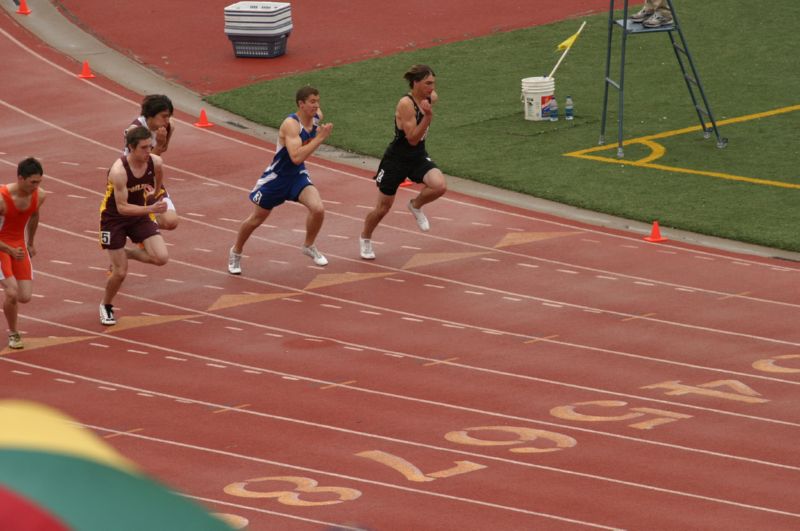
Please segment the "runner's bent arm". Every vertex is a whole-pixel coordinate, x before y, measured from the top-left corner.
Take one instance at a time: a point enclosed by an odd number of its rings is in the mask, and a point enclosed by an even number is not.
[[[13,258],[16,258],[17,248],[10,246],[1,240],[0,241],[0,252],[3,252],[9,255]],[[0,216],[5,215],[5,209],[6,211],[5,203],[1,198],[0,201]]]
[[[152,149],[151,153],[155,155],[160,155],[168,150],[169,143],[173,132],[173,128],[161,127],[156,132],[156,144]]]
[[[13,258],[18,260],[24,258],[24,252],[23,248],[19,247],[13,247],[9,245],[2,241],[0,241],[0,252],[4,252],[9,255]]]
[[[303,146],[300,134],[302,124],[291,118],[285,119],[280,128],[280,136],[283,137],[284,143],[292,162],[297,165],[302,163],[319,147],[330,134],[333,124],[328,123],[318,126],[316,136]]]
[[[38,226],[40,209],[46,197],[44,189],[39,188],[38,193],[38,202],[36,206],[36,209],[29,219],[26,226],[27,247],[29,256],[31,257],[35,256],[36,250],[34,244],[34,239]]]
[[[396,109],[396,120],[399,128],[403,130],[407,140],[410,145],[415,146],[423,139],[432,120],[433,115],[429,101],[423,108],[424,102],[419,105],[424,114],[422,119],[418,125],[416,121],[416,113],[413,104],[409,98],[403,97],[398,103]]]
[[[9,255],[14,259],[20,260],[24,258],[24,251],[22,247],[13,247],[4,242],[5,241],[0,240],[0,252],[4,252]],[[5,205],[4,201],[0,198],[0,216],[5,215]]]
[[[13,252],[15,248],[11,247],[1,240],[0,241],[0,252],[4,252],[9,255],[14,256]],[[6,211],[5,203],[1,198],[0,201],[0,216],[5,215],[5,209]]]
[[[163,164],[162,160],[159,156],[155,155],[151,155],[154,163],[155,182],[154,193],[154,197],[157,198],[159,197],[159,192],[161,191],[163,183]]]

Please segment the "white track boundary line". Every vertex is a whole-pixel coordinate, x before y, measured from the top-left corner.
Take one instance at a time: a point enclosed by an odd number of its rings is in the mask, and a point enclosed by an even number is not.
[[[747,509],[800,518],[800,514],[680,491],[616,479],[605,476],[572,471],[538,464],[521,462],[421,443],[342,428],[255,411],[251,409],[235,409],[232,413],[251,415],[295,423],[307,426],[372,438],[389,442],[496,461],[549,471],[629,487],[717,503]],[[121,436],[148,439],[177,446],[278,466],[284,466],[307,472],[323,474],[334,477],[397,489],[420,494],[440,496],[439,494],[407,487],[308,468],[219,450],[214,450],[189,444],[153,438],[136,433],[119,432]],[[125,385],[40,366],[28,362],[2,357],[0,361],[5,361],[10,363],[103,385],[109,385],[135,392],[142,392],[172,400],[195,404],[217,409],[228,408],[226,405]],[[530,513],[524,510],[471,500],[482,505],[542,516],[556,517],[542,513]],[[460,501],[471,501],[466,499],[455,497]]]
[[[756,464],[791,470],[800,471],[800,467],[730,454],[647,439],[640,438],[544,420],[524,417],[453,404],[350,385],[342,385],[338,382],[324,380],[253,365],[245,364],[148,343],[96,332],[43,319],[21,316],[36,322],[42,323],[99,338],[109,339],[141,347],[147,347],[193,359],[221,363],[244,370],[254,370],[282,378],[286,377],[319,385],[334,385],[357,392],[379,396],[492,417],[510,421],[518,421],[551,427],[563,430],[568,430],[640,444],[656,446]],[[494,374],[506,375],[583,390],[619,395],[602,390],[506,373],[494,370],[464,366],[448,363],[447,365]],[[652,401],[680,407],[688,407],[684,404],[649,398],[631,397],[640,400]],[[440,361],[409,354],[408,357],[425,361]],[[714,413],[728,413],[695,406],[694,408]],[[754,420],[770,420],[757,418],[753,419],[745,415],[732,414]],[[11,357],[0,357],[0,361],[11,361]],[[382,354],[388,351],[380,349],[375,351]],[[621,395],[630,399],[631,395]],[[369,347],[364,348],[371,350],[376,350]],[[251,410],[242,410],[246,413]],[[47,370],[51,369],[37,366]],[[92,378],[80,376],[86,379]]]

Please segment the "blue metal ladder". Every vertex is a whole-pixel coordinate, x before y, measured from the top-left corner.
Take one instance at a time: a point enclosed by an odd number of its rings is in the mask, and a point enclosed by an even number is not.
[[[624,0],[623,19],[614,20],[615,0],[610,0],[608,30],[608,39],[606,61],[603,106],[599,144],[604,146],[608,106],[609,86],[618,89],[619,99],[617,121],[618,128],[617,151],[617,158],[624,158],[623,141],[624,81],[627,36],[634,35],[667,32],[682,73],[705,138],[710,138],[712,130],[716,137],[718,149],[727,146],[727,139],[721,137],[696,68],[680,25],[673,0],[666,0],[667,5],[671,11],[673,19],[672,23],[656,28],[647,28],[641,23],[630,21],[628,14],[628,0]],[[621,28],[621,51],[619,73],[619,82],[611,79],[612,42],[613,32],[615,27]]]

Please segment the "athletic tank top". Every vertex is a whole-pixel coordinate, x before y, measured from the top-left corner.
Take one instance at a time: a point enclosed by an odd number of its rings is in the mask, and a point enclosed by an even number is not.
[[[425,144],[426,131],[421,140],[414,147],[409,143],[403,129],[398,127],[396,117],[393,121],[394,125],[394,137],[386,151],[386,155],[390,155],[402,157],[408,157],[426,153]],[[404,96],[409,98],[414,106],[415,114],[416,124],[420,123],[424,117],[424,115],[411,95]]]
[[[25,230],[28,221],[35,211],[38,204],[38,188],[32,192],[30,207],[22,211],[17,209],[7,185],[3,185],[0,189],[0,194],[5,204],[5,214],[0,217],[0,239],[8,244],[14,242],[20,246],[24,246]]]
[[[121,160],[127,176],[126,186],[128,193],[127,202],[132,205],[145,206],[146,187],[155,187],[155,175],[153,157],[148,157],[147,165],[143,176],[138,178],[134,175],[127,160],[127,157],[123,156]],[[109,178],[107,185],[106,191],[100,208],[101,214],[119,216],[114,195],[114,187]]]
[[[293,163],[286,147],[281,144],[279,137],[276,153],[269,167],[265,170],[264,174],[274,173],[281,177],[288,176],[296,176],[307,172],[304,162],[298,165]],[[288,117],[297,121],[301,127],[300,136],[303,146],[316,137],[319,120],[318,115],[314,115],[312,130],[308,131],[303,127],[297,114],[295,112]]]

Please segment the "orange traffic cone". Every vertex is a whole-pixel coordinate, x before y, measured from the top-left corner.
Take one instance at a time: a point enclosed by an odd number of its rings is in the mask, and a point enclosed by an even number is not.
[[[18,14],[25,15],[29,15],[32,11],[28,8],[26,0],[20,0],[18,10],[15,12]]]
[[[95,78],[95,76],[91,71],[88,61],[84,61],[82,66],[82,70],[80,74],[78,76],[79,78],[88,79]]]
[[[214,124],[208,121],[205,109],[201,109],[199,119],[199,121],[193,124],[197,127],[201,127],[201,128],[214,126]]]
[[[646,241],[657,243],[667,241],[667,238],[661,236],[659,225],[657,220],[653,222],[650,236],[642,238]]]
[[[414,184],[410,179],[407,178],[398,186],[402,187],[406,187],[411,186]]]

